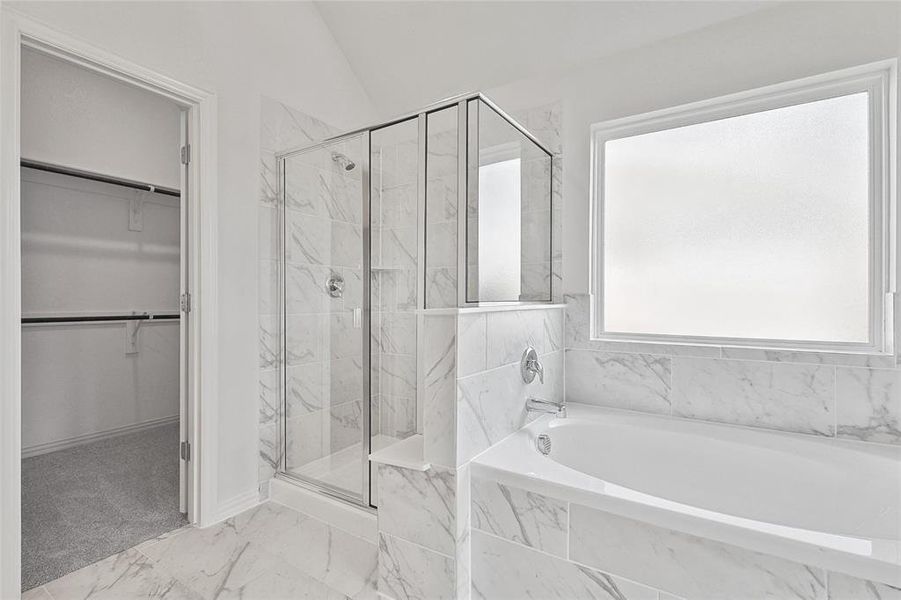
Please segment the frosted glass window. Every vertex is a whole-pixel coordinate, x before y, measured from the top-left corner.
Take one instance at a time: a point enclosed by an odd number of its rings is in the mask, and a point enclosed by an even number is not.
[[[603,331],[620,333],[858,343],[870,341],[870,252],[868,93],[854,94],[605,141],[598,155],[603,175]]]
[[[478,179],[479,217],[478,237],[479,241],[479,258],[478,273],[480,298],[519,298],[521,289],[521,160],[517,158],[479,166]]]

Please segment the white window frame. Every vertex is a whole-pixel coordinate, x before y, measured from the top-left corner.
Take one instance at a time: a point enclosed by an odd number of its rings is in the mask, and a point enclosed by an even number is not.
[[[591,339],[598,341],[678,345],[732,347],[882,355],[894,353],[894,329],[893,316],[897,274],[896,225],[897,171],[897,59],[891,59],[666,109],[594,124],[591,128],[591,175],[592,241],[590,253],[591,287],[594,301],[591,311]],[[861,92],[869,93],[870,175],[869,180],[869,249],[869,342],[863,343],[808,341],[773,339],[715,337],[606,331],[604,325],[604,154],[607,141]]]

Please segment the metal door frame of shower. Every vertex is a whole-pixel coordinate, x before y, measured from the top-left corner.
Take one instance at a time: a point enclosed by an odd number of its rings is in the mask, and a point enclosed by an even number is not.
[[[418,257],[417,266],[417,313],[421,316],[425,308],[425,253],[426,239],[425,224],[428,141],[427,115],[456,106],[458,113],[458,248],[458,308],[489,306],[547,305],[553,302],[553,277],[548,301],[469,302],[466,298],[466,229],[469,139],[468,122],[468,101],[480,100],[549,156],[553,170],[554,153],[522,125],[481,92],[471,92],[444,99],[418,110],[371,125],[344,132],[303,147],[291,149],[276,154],[279,207],[277,211],[277,246],[279,258],[277,273],[277,309],[281,325],[279,329],[278,398],[281,414],[279,426],[279,466],[276,476],[306,488],[325,493],[337,499],[368,510],[376,509],[371,503],[371,406],[372,395],[371,346],[371,135],[375,131],[416,119],[418,132],[417,165],[417,234]],[[288,472],[286,468],[286,370],[285,250],[286,238],[285,161],[291,157],[322,149],[360,136],[362,145],[361,168],[362,205],[361,218],[363,252],[362,345],[364,397],[362,401],[363,425],[361,445],[362,450],[363,484],[362,498],[358,498],[341,489],[319,480],[308,479]],[[421,319],[417,318],[417,357],[421,339]],[[553,199],[553,177],[551,172],[549,184],[552,203]],[[553,222],[551,222],[549,243],[553,249]],[[417,380],[422,369],[417,358]],[[422,386],[417,385],[417,397]]]
[[[277,250],[279,258],[277,272],[277,312],[280,322],[277,344],[279,349],[279,356],[277,361],[278,399],[281,417],[278,428],[279,464],[276,476],[306,488],[325,493],[337,499],[365,509],[372,510],[370,484],[369,455],[371,451],[371,220],[371,190],[370,139],[371,131],[367,129],[335,136],[303,148],[276,154],[276,170],[278,207],[277,214]],[[360,160],[361,178],[362,282],[362,313],[361,330],[363,387],[365,391],[362,403],[363,424],[361,442],[363,477],[361,497],[350,494],[345,490],[316,479],[308,478],[289,472],[286,463],[287,435],[286,430],[287,342],[285,332],[287,328],[285,269],[286,234],[285,160],[290,157],[322,149],[359,136],[362,148]]]

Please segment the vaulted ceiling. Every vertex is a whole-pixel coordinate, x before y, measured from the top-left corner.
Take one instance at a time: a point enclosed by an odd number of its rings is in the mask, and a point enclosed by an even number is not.
[[[578,65],[709,26],[772,6],[774,2],[742,1],[647,1],[575,2],[566,0],[527,2],[493,1],[407,1],[353,1],[315,3],[374,104],[385,113],[398,113],[461,92],[487,88],[557,70],[566,70]]]

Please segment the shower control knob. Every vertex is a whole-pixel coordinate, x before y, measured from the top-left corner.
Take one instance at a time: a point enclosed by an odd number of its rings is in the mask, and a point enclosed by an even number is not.
[[[344,287],[345,283],[343,277],[339,274],[333,273],[326,282],[326,290],[330,297],[335,298],[341,298],[343,295]]]

